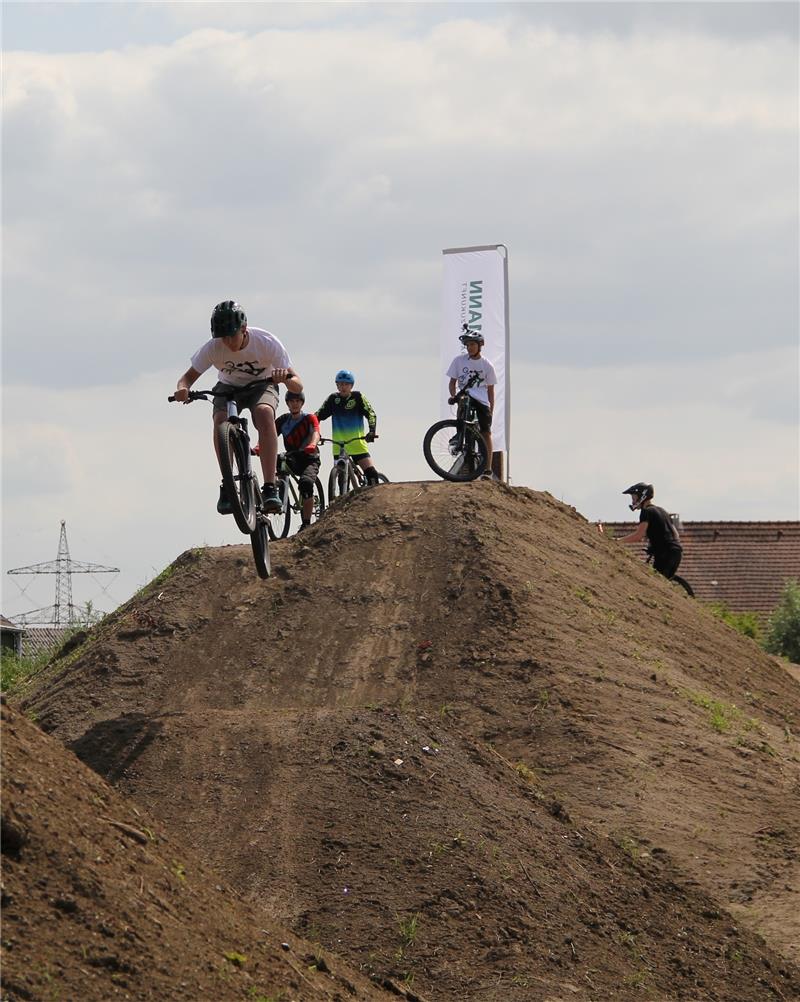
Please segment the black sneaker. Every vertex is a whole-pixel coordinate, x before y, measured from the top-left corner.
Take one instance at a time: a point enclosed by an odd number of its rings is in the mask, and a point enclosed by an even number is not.
[[[301,524],[297,531],[298,533],[301,532],[310,527],[311,523],[305,521],[301,521]]]
[[[229,500],[223,483],[221,482],[219,498],[217,504],[217,512],[224,515],[231,514],[232,510],[231,504]]]
[[[274,514],[279,513],[282,509],[282,503],[275,484],[269,484],[265,483],[262,488],[262,508],[265,513],[270,514]]]

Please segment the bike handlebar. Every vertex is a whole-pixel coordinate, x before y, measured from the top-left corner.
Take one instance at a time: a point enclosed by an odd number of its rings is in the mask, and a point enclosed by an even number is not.
[[[207,400],[209,397],[218,396],[225,398],[231,398],[238,392],[244,390],[249,390],[259,385],[267,385],[273,383],[271,377],[264,380],[256,380],[250,383],[240,386],[218,387],[214,389],[194,391],[189,389],[187,403],[199,399]],[[168,397],[168,402],[176,402],[176,398],[173,394]]]
[[[320,444],[328,443],[336,445],[343,446],[354,442],[363,440],[366,436],[363,435],[343,441],[338,441],[328,438],[321,437],[319,440]],[[375,432],[373,436],[376,440],[380,436]]]
[[[196,391],[190,390],[188,394],[187,402],[202,399],[207,400],[209,396],[213,396],[215,391],[207,390]],[[168,402],[176,402],[176,398],[173,394],[168,397]]]

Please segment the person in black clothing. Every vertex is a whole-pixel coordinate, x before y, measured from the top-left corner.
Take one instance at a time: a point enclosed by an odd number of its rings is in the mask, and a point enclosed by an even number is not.
[[[668,579],[674,578],[682,558],[682,549],[679,535],[668,513],[662,508],[653,504],[654,490],[653,485],[640,482],[622,492],[631,496],[631,502],[629,506],[632,511],[639,510],[640,514],[639,524],[634,532],[619,538],[619,542],[632,543],[640,543],[647,537],[648,555],[652,556],[654,569]]]
[[[290,390],[285,393],[285,400],[290,413],[279,415],[275,422],[278,435],[282,435],[286,450],[286,462],[292,472],[298,477],[300,494],[302,499],[301,522],[301,530],[310,525],[314,504],[314,485],[319,473],[320,457],[318,446],[320,435],[319,422],[315,414],[304,412],[303,407],[305,396],[303,392],[295,392]]]

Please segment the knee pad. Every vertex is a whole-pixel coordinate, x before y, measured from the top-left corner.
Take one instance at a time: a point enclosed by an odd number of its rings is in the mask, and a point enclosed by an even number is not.
[[[300,494],[303,499],[307,499],[312,497],[314,492],[314,486],[313,481],[302,476],[299,481],[299,488]]]

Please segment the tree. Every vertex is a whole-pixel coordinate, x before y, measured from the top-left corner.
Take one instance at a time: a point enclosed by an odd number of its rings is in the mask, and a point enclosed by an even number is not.
[[[796,663],[800,663],[800,580],[789,580],[785,586],[778,604],[769,620],[767,635],[763,647],[770,653],[781,655]]]

